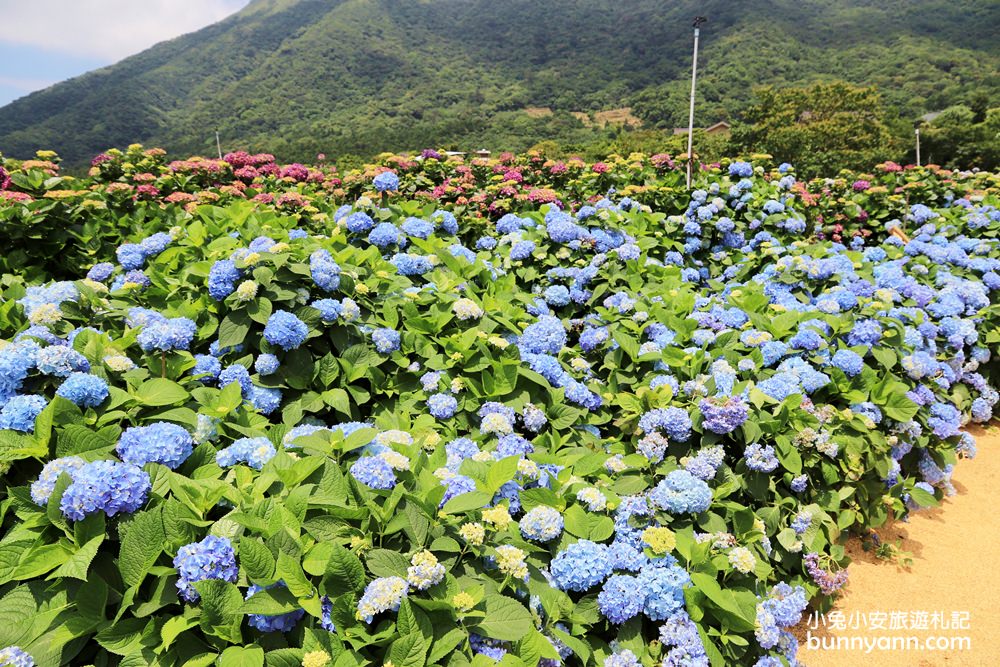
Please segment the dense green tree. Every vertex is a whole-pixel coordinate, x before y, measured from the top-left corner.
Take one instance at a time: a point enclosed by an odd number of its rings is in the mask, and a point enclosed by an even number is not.
[[[967,168],[996,169],[1000,164],[1000,108],[988,109],[976,109],[963,105],[955,105],[944,110],[921,127],[923,160],[950,167]]]
[[[894,156],[894,139],[887,124],[881,99],[875,87],[859,88],[841,81],[802,88],[762,88],[756,91],[756,101],[745,111],[741,122],[734,128],[733,139],[735,145],[744,151],[770,153],[776,160],[792,162],[800,174],[807,176],[833,173],[842,168],[862,169]]]

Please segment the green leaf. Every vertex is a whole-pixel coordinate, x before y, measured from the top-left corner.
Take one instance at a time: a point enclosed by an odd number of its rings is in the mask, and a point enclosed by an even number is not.
[[[279,615],[297,610],[301,607],[296,597],[289,589],[282,587],[275,587],[259,591],[242,603],[241,614]]]
[[[351,416],[350,405],[350,398],[345,390],[341,388],[335,388],[323,392],[322,397],[323,401],[335,410],[347,416]]]
[[[370,572],[377,577],[388,577],[393,576],[406,577],[406,573],[410,563],[408,559],[402,554],[396,551],[381,549],[374,549],[367,554],[366,563]]]
[[[91,563],[96,555],[99,548],[105,538],[104,534],[93,538],[85,544],[62,565],[51,574],[48,578],[63,577],[75,578],[85,581],[87,580],[87,573]]]
[[[226,348],[233,347],[243,343],[250,328],[250,320],[246,313],[239,311],[231,313],[224,318],[219,326],[219,348]]]
[[[940,505],[934,495],[918,487],[914,487],[909,492],[912,500],[922,507],[930,507]]]
[[[155,407],[178,404],[188,399],[189,393],[177,383],[171,380],[163,378],[153,378],[142,383],[135,392],[135,398],[142,404]]]
[[[476,626],[476,631],[480,634],[487,637],[507,641],[516,641],[520,639],[531,630],[533,626],[530,614],[522,604],[511,598],[495,594],[485,596],[485,616]]]
[[[511,456],[492,463],[487,474],[486,481],[486,486],[490,493],[496,494],[503,485],[505,483],[513,479],[517,472],[520,459],[518,456]]]
[[[238,644],[242,643],[240,628],[243,617],[241,613],[241,608],[244,601],[239,589],[234,585],[225,581],[211,579],[195,582],[193,585],[200,594],[202,615],[199,620],[199,624],[202,631],[209,635],[217,637],[229,643]]]
[[[334,545],[326,566],[324,578],[327,594],[335,596],[352,591],[357,592],[363,589],[365,584],[365,577],[364,568],[359,558],[351,551],[340,545]]]
[[[391,662],[394,667],[423,667],[427,645],[420,632],[412,632],[397,639],[390,645],[387,662]]]
[[[226,648],[220,656],[217,663],[218,667],[264,667],[264,649],[258,646],[253,645],[246,647],[233,646]]]
[[[284,581],[287,587],[295,596],[302,597],[311,597],[314,593],[314,588],[303,572],[302,566],[299,558],[294,557],[281,550],[278,555],[276,572],[276,576]]]
[[[257,581],[269,580],[273,577],[276,565],[275,559],[269,548],[257,539],[244,536],[239,540],[239,561],[249,579]]]
[[[449,500],[440,511],[443,514],[459,514],[484,507],[492,501],[495,494],[481,491],[474,491],[461,494]]]
[[[421,634],[425,640],[430,640],[433,636],[433,627],[427,615],[423,611],[413,606],[407,598],[403,598],[397,614],[397,631],[404,636],[415,632]]]
[[[427,657],[427,664],[433,664],[439,662],[460,644],[467,639],[468,635],[466,631],[460,628],[453,627],[446,632],[442,636],[435,638],[430,651]]]
[[[57,457],[61,457],[91,453],[99,454],[108,452],[115,446],[121,431],[117,426],[108,426],[96,432],[86,427],[75,424],[69,424],[59,432],[56,453]]]
[[[127,525],[127,529],[122,540],[118,565],[124,583],[129,587],[138,585],[143,579],[162,552],[166,537],[163,524],[161,507],[140,512],[134,515]]]
[[[746,590],[735,593],[730,589],[722,589],[715,577],[699,572],[692,572],[690,576],[695,587],[717,606],[721,611],[723,616],[733,629],[738,632],[748,632],[753,630],[755,626],[756,595]]]

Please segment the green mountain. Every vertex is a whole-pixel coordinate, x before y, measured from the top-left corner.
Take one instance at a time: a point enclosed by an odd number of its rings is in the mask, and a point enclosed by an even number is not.
[[[384,150],[418,149],[429,146],[520,150],[546,138],[576,144],[615,131],[571,114],[629,108],[646,129],[686,125],[692,17],[698,13],[710,19],[702,30],[698,125],[736,117],[749,102],[754,87],[841,79],[858,84],[876,84],[899,127],[924,113],[960,104],[996,106],[998,95],[1000,3],[993,0],[841,0],[501,0],[254,0],[245,10],[200,31],[155,46],[121,62],[24,97],[0,109],[0,150],[11,156],[25,156],[42,147],[58,150],[70,164],[81,164],[105,147],[136,142],[164,146],[174,153],[213,153],[218,129],[225,150],[268,151],[283,159],[310,160],[317,153],[371,155]]]

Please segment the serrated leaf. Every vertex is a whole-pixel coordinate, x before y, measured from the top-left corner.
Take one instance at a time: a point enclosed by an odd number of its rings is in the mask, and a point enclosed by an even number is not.
[[[91,563],[96,555],[99,548],[105,538],[104,534],[93,538],[85,544],[64,563],[51,574],[48,578],[63,577],[75,578],[85,581],[87,580],[87,574]]]
[[[398,552],[384,549],[374,549],[366,555],[366,563],[369,570],[377,577],[388,577],[393,576],[406,577],[406,573],[410,563],[408,559],[402,554]]]
[[[413,632],[397,639],[391,644],[388,653],[388,660],[394,667],[422,667],[424,663],[424,657],[426,650],[426,643],[419,632]]]
[[[121,543],[118,565],[123,580],[128,587],[137,586],[145,576],[150,568],[162,552],[166,537],[163,525],[161,507],[140,512],[134,515],[128,523],[126,531]]]
[[[492,594],[485,597],[485,617],[476,624],[476,631],[480,634],[487,637],[507,641],[516,641],[522,638],[533,626],[530,614],[524,606],[515,600],[501,595]]]
[[[239,543],[239,561],[249,579],[257,581],[269,580],[273,577],[276,565],[276,560],[268,547],[258,540],[244,536]]]
[[[365,580],[364,567],[358,557],[351,551],[339,545],[335,545],[326,564],[324,579],[328,595],[336,596],[349,592],[358,592],[364,588]]]
[[[243,647],[231,646],[223,651],[218,660],[217,667],[263,667],[265,658],[263,648],[256,646]]]
[[[171,380],[163,378],[153,378],[142,383],[136,390],[134,395],[139,402],[147,406],[157,407],[161,406],[174,405],[181,403],[189,397],[189,393],[179,384]]]

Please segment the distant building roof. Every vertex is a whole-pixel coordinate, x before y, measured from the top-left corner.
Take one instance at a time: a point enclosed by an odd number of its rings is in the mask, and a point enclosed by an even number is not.
[[[729,123],[725,121],[720,121],[703,129],[707,134],[716,133],[724,131],[729,131],[731,127]],[[673,128],[673,134],[676,135],[686,134],[688,130],[685,126],[680,128]]]

